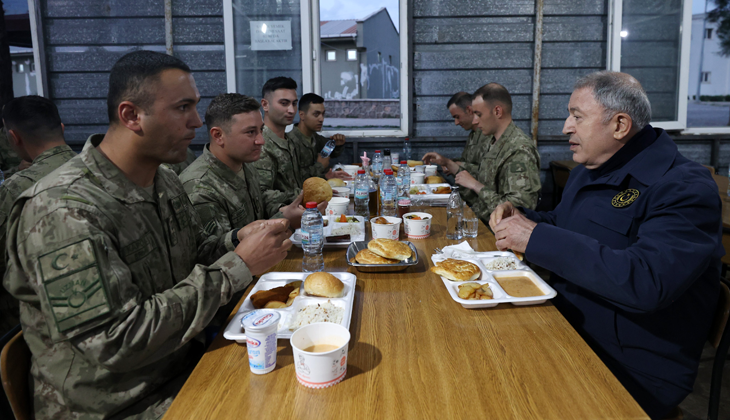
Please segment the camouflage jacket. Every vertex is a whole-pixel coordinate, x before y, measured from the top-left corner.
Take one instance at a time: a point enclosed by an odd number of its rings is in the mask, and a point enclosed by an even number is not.
[[[477,173],[472,175],[484,186],[478,194],[478,200],[472,207],[475,213],[483,220],[488,220],[491,213],[501,202],[510,201],[516,206],[522,206],[533,210],[537,204],[539,191],[541,187],[540,178],[540,158],[533,141],[511,122],[499,140],[490,143],[484,153]]]
[[[179,175],[190,165],[195,161],[197,157],[194,151],[189,148],[187,150],[187,155],[186,160],[180,163],[174,164],[163,164],[161,165],[169,169],[170,169],[178,175]]]
[[[299,129],[297,125],[288,134],[294,143],[302,175],[305,180],[310,177],[319,177],[324,178],[329,169],[325,167],[317,161],[318,156],[325,145],[330,139],[326,138],[316,132],[310,137],[305,136]],[[335,147],[329,158],[336,158],[344,151],[344,145]]]
[[[263,132],[265,141],[260,158],[253,164],[259,175],[259,187],[263,197],[267,214],[275,214],[281,206],[290,204],[298,195],[301,191],[305,178],[301,172],[301,168],[294,143],[288,132],[285,139],[280,138],[265,125]]]
[[[68,145],[54,147],[45,151],[36,157],[30,167],[18,172],[0,186],[0,273],[5,273],[5,246],[7,227],[6,222],[14,201],[19,197],[22,192],[31,187],[42,178],[62,165],[76,155]],[[0,288],[0,337],[19,323],[19,303],[4,288]]]
[[[13,207],[8,224],[8,267],[2,284],[21,302],[20,314],[24,337],[33,355],[31,369],[34,380],[34,406],[36,418],[76,418],[95,419],[136,415],[142,418],[158,417],[171,402],[171,394],[158,395],[168,381],[177,381],[189,363],[190,341],[204,329],[219,307],[251,282],[252,277],[244,262],[234,252],[229,234],[219,237],[205,236],[196,213],[176,175],[166,168],[158,168],[151,193],[132,182],[94,147],[81,153],[54,173],[23,193]]]
[[[3,173],[6,180],[16,172],[22,159],[17,154],[11,147],[4,129],[0,129],[0,169]]]
[[[458,172],[463,170],[469,172],[473,177],[478,172],[482,157],[485,152],[494,138],[492,135],[484,135],[482,131],[476,128],[470,132],[463,151]],[[473,206],[478,199],[478,195],[473,191],[465,188],[461,188],[460,193],[461,197],[469,206]]]
[[[242,173],[237,174],[217,158],[206,145],[201,156],[180,174],[180,179],[188,196],[201,219],[205,232],[214,236],[218,236],[235,229],[239,229],[256,220],[264,219],[269,217],[265,210],[259,187],[259,181],[258,174],[251,164],[243,164]],[[282,217],[281,213],[278,212],[271,217]]]

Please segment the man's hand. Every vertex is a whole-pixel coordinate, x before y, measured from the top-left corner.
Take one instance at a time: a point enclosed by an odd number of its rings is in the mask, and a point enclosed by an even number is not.
[[[455,175],[455,181],[456,183],[465,187],[472,190],[477,193],[485,186],[477,181],[474,177],[464,170]]]
[[[324,168],[328,168],[330,164],[330,157],[323,158],[319,153],[317,156],[317,162],[319,162]]]
[[[324,215],[327,207],[328,206],[328,202],[327,201],[323,201],[317,205],[317,208],[322,215]]]
[[[354,179],[345,171],[343,170],[337,171],[333,171],[331,168],[325,175],[325,179],[340,178],[338,179],[346,180],[350,180]]]
[[[336,147],[337,146],[341,146],[345,144],[346,140],[345,136],[342,134],[336,134],[332,136],[329,138],[335,140]]]
[[[512,216],[519,213],[510,201],[506,201],[505,203],[499,204],[495,210],[491,213],[489,223],[490,227],[494,233],[496,226],[504,219]]]
[[[421,160],[426,164],[432,164],[444,166],[447,166],[447,161],[450,161],[450,159],[444,157],[438,153],[434,152],[429,152],[424,155]]]
[[[523,215],[519,213],[504,219],[496,225],[494,229],[497,248],[502,251],[509,249],[524,253],[529,242],[530,237],[537,223],[528,219]]]
[[[246,264],[252,275],[260,275],[284,259],[292,245],[290,238],[291,233],[288,229],[289,223],[285,218],[266,221],[253,227],[249,233],[234,250]]]
[[[298,229],[301,225],[301,218],[305,209],[301,204],[303,197],[303,192],[300,192],[296,199],[290,204],[282,207],[278,210],[283,214],[284,218],[288,220],[292,229]]]

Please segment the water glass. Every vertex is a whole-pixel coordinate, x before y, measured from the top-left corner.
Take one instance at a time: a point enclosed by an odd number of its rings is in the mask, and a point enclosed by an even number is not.
[[[464,237],[473,238],[477,237],[478,230],[479,224],[479,219],[470,207],[465,206],[464,210],[463,219],[463,233]]]

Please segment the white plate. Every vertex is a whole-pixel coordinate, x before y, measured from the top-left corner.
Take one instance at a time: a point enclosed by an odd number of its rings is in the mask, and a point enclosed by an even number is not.
[[[451,185],[447,183],[441,183],[437,184],[417,184],[411,185],[411,189],[415,187],[422,191],[426,191],[426,194],[411,194],[411,200],[418,199],[428,203],[435,202],[447,202],[450,194],[433,194],[432,192],[435,188],[444,186],[451,188]]]
[[[324,246],[334,248],[347,248],[352,243],[358,241],[364,241],[366,233],[365,228],[365,219],[361,216],[347,216],[350,217],[354,217],[360,222],[356,223],[348,223],[350,224],[359,226],[362,233],[359,235],[351,235],[351,239],[350,242],[336,242],[332,243],[325,241]],[[332,236],[332,230],[347,224],[335,222],[332,221],[340,216],[323,216],[324,218],[328,218],[328,226],[324,226],[324,236]],[[298,228],[290,238],[294,246],[301,247],[301,230]]]
[[[345,286],[343,298],[324,298],[308,296],[304,292],[302,283],[299,296],[295,298],[290,308],[274,309],[281,314],[281,318],[277,335],[278,339],[289,339],[294,331],[288,328],[295,321],[297,311],[306,305],[330,301],[334,305],[344,308],[344,313],[341,325],[348,329],[351,321],[354,295],[356,286],[356,275],[346,272],[334,272],[330,273],[342,281]],[[310,273],[292,272],[270,272],[261,276],[256,284],[240,307],[238,312],[227,325],[223,333],[224,338],[242,343],[246,340],[245,332],[241,326],[241,317],[255,309],[249,297],[260,290],[267,290],[285,285],[294,281],[304,281]]]
[[[496,306],[500,303],[510,303],[517,306],[541,304],[557,295],[556,291],[526,265],[520,261],[517,270],[492,271],[485,268],[483,261],[488,261],[497,257],[505,256],[504,252],[485,252],[479,253],[479,257],[459,258],[453,259],[468,261],[478,266],[482,274],[480,279],[472,282],[482,284],[488,283],[494,295],[494,299],[488,300],[466,300],[458,297],[458,286],[467,282],[452,281],[440,276],[453,300],[459,303],[464,307],[469,309],[488,308]],[[546,295],[527,297],[514,297],[507,294],[498,283],[494,276],[525,276],[530,278]],[[430,257],[435,264],[448,258],[440,254],[435,254]]]

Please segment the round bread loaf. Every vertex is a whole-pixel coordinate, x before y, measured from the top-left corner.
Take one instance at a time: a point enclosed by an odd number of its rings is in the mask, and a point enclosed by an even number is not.
[[[303,186],[303,203],[314,202],[318,204],[324,201],[328,201],[333,197],[332,189],[329,183],[323,179],[318,177],[311,177],[304,181]]]
[[[405,260],[411,257],[412,251],[408,245],[400,241],[382,238],[371,240],[368,244],[368,249],[374,253],[388,259]]]
[[[426,184],[433,184],[444,183],[445,181],[442,177],[434,175],[432,176],[430,176],[426,177]]]
[[[390,259],[382,257],[374,253],[368,249],[363,249],[356,254],[355,258],[357,263],[364,264],[390,264],[399,263],[399,260]]]
[[[334,298],[341,297],[344,291],[344,285],[337,277],[325,272],[316,272],[309,275],[304,282],[304,289],[305,293],[311,296]]]
[[[347,185],[346,184],[342,179],[338,178],[332,178],[326,181],[332,187],[344,187]]]

